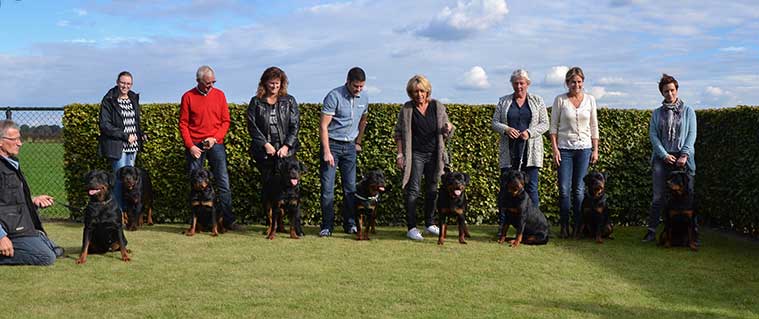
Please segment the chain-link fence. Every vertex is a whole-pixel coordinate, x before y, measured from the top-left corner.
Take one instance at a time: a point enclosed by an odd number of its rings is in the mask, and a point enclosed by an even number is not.
[[[5,107],[5,119],[11,119],[19,125],[21,132],[23,143],[18,157],[23,171],[29,184],[32,196],[43,194],[51,195],[56,199],[56,205],[40,210],[40,215],[44,218],[51,218],[60,219],[69,218],[69,210],[63,204],[68,202],[65,188],[64,171],[64,153],[62,127],[63,107]]]

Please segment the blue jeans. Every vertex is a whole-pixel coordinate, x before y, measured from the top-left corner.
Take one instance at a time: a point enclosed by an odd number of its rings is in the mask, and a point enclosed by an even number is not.
[[[55,245],[41,230],[37,236],[28,236],[18,237],[11,239],[14,251],[14,257],[0,256],[0,265],[51,265],[56,261],[56,256],[53,250]]]
[[[534,207],[539,207],[539,195],[538,191],[539,183],[539,167],[531,166],[529,167],[525,167],[522,171],[527,174],[527,180],[525,186],[525,190],[530,198],[532,202]],[[506,175],[511,168],[505,167],[501,169],[501,177],[499,185],[501,186],[498,196],[499,200],[503,196],[506,190],[503,188],[504,183],[504,179]],[[502,225],[505,221],[506,216],[504,211],[504,213],[499,214],[499,225]]]
[[[321,206],[323,217],[321,229],[327,229],[331,232],[333,232],[335,214],[334,209],[334,194],[336,171],[339,168],[341,175],[342,186],[344,198],[342,208],[343,228],[346,233],[352,226],[355,226],[354,214],[354,195],[356,191],[356,167],[357,155],[354,142],[343,142],[330,140],[329,145],[331,153],[334,159],[335,166],[331,166],[323,160],[323,148],[320,152],[320,158]]]
[[[223,144],[216,144],[210,149],[203,152],[199,158],[195,159],[187,149],[185,152],[186,159],[188,166],[188,174],[194,170],[203,167],[203,163],[207,159],[213,175],[216,188],[219,198],[219,203],[220,207],[216,207],[222,214],[225,225],[230,225],[234,223],[236,219],[232,212],[232,197],[231,193],[225,148]]]
[[[113,193],[119,207],[123,212],[124,206],[121,192],[122,190],[122,184],[120,180],[117,175],[118,170],[126,166],[135,166],[136,156],[136,152],[126,153],[122,151],[121,159],[112,161],[111,164],[113,172],[115,182],[114,183]]]
[[[416,214],[416,202],[420,194],[422,175],[425,180],[425,185],[424,189],[425,193],[424,211],[425,227],[433,226],[433,216],[436,206],[436,201],[438,193],[437,190],[439,182],[439,176],[437,176],[437,153],[426,153],[412,152],[411,174],[405,188],[405,204],[407,220],[407,228],[410,229],[417,227]]]
[[[651,208],[648,223],[648,229],[655,232],[660,222],[661,212],[664,206],[665,200],[667,177],[673,168],[660,159],[654,159],[652,163],[652,177],[653,195]],[[695,176],[692,172],[688,172],[690,178],[688,187],[692,195],[693,193],[695,182]]]
[[[584,195],[584,184],[583,179],[587,172],[590,160],[592,149],[560,149],[561,160],[558,171],[560,218],[560,224],[564,226],[569,225],[570,191],[571,190],[573,217],[574,226],[578,226],[581,222],[581,205]]]

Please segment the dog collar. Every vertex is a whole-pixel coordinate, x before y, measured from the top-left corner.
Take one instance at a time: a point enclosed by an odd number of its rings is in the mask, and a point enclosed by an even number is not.
[[[359,193],[354,193],[354,196],[359,199],[363,201],[377,201],[379,197],[379,194],[376,195],[372,197],[364,197],[358,194]]]

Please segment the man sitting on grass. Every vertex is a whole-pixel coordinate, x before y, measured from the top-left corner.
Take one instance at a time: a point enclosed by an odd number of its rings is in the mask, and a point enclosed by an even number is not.
[[[0,240],[0,265],[52,265],[55,261],[57,256],[63,256],[63,249],[56,246],[46,235],[37,212],[37,207],[44,208],[53,204],[53,197],[46,195],[42,195],[32,198],[26,179],[20,170],[19,163],[17,156],[22,145],[19,127],[12,120],[0,120],[0,186]]]

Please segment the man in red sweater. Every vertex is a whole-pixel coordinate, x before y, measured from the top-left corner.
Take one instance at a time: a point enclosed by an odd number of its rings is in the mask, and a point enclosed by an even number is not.
[[[230,116],[225,94],[220,90],[214,87],[215,81],[215,73],[211,67],[204,65],[199,68],[196,73],[197,86],[184,93],[181,100],[180,108],[179,129],[186,149],[185,153],[188,165],[188,173],[203,166],[204,160],[207,158],[214,177],[220,204],[217,208],[222,214],[226,228],[232,230],[240,230],[240,226],[235,223],[235,217],[232,213],[232,203],[226,154],[224,144],[224,138],[230,126]]]

